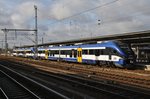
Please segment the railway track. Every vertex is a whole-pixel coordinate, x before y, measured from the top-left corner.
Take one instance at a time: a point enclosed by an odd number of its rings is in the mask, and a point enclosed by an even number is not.
[[[37,61],[30,61],[30,60],[28,61],[34,64],[41,65],[46,67],[50,67],[60,69],[66,70],[70,71],[84,74],[85,76],[89,76],[96,79],[103,79],[110,80],[115,83],[118,82],[124,84],[128,84],[135,87],[148,88],[149,90],[150,86],[150,79],[146,79],[142,77],[138,78],[140,77],[131,76],[129,73],[128,75],[124,73],[124,74],[119,73],[112,71],[114,72],[107,70],[108,71],[104,70],[103,71],[103,67],[100,71],[100,69],[96,70],[93,70],[89,68],[86,68],[82,66],[74,66],[58,64],[54,63],[56,64],[49,63],[51,64],[44,62],[46,63],[44,63]]]
[[[42,72],[36,72],[36,74],[33,74],[39,77],[38,75],[44,75],[52,78],[57,79],[61,81],[68,82],[71,84],[72,83],[80,88],[86,88],[86,87],[90,90],[92,90],[96,92],[103,93],[107,93],[108,95],[112,95],[112,97],[115,96],[119,96],[121,98],[135,98],[142,99],[144,97],[146,99],[146,98],[148,99],[150,96],[150,94],[147,94],[139,91],[127,89],[128,88],[119,87],[116,85],[109,84],[96,81],[90,80],[85,78],[74,76],[75,75],[60,74],[56,73],[58,74],[52,73],[50,74]]]
[[[1,94],[3,91],[2,97],[7,96],[6,99],[8,96],[8,99],[42,99],[40,98],[46,99],[50,99],[48,98],[53,97],[55,99],[71,99],[67,97],[62,94],[55,91],[37,82],[32,79],[21,74],[5,66],[1,65],[0,64],[0,69],[1,69],[0,73],[1,79],[0,77],[1,81]],[[5,95],[4,93],[5,91]]]
[[[99,67],[95,69],[102,70],[100,69],[107,70],[111,69],[113,71],[130,72],[132,72],[133,75],[133,73],[136,74],[141,74],[139,73],[150,76],[150,71],[140,70],[139,69],[135,70],[137,69],[133,70],[122,69],[116,68],[110,68],[112,67],[108,68],[106,67],[102,67],[100,68],[99,66],[95,66],[86,64],[87,65],[83,64],[71,63],[63,62],[59,62],[59,64],[58,66],[58,62],[54,61],[44,60],[36,61],[32,59],[27,59],[19,57],[20,58],[16,57],[8,57],[7,59],[11,60],[14,59],[21,62],[22,60],[22,62],[26,62],[29,63],[27,62],[39,65],[46,65],[44,66],[48,65],[52,65],[50,64],[55,65],[59,67],[60,66],[61,67],[67,64],[69,66],[65,66],[66,70],[68,68],[69,69],[71,67],[77,66],[79,68],[86,68],[84,67],[92,69],[91,68]],[[4,57],[3,57],[4,59],[6,58]]]
[[[6,72],[0,71],[0,74],[1,78],[0,76],[1,82],[1,93],[3,94],[3,98],[7,99],[8,97],[8,99],[11,98],[9,99],[14,98],[19,99],[20,98],[24,99],[27,98],[25,99],[30,98],[40,99],[39,98],[39,97],[35,95],[35,94],[30,91],[25,87],[14,79],[5,73]]]
[[[70,82],[68,83],[79,87],[80,88],[87,88],[96,92],[102,93],[106,93],[110,95],[112,95],[112,97],[116,97],[117,95],[117,97],[126,98],[134,98],[143,99],[144,96],[144,99],[149,99],[150,95],[150,94],[147,94],[140,91],[137,91],[126,88],[121,87],[116,85],[105,83],[100,82],[87,79],[82,77],[70,75],[54,73],[49,74],[44,72],[36,71],[31,71],[35,73],[31,73],[30,76],[31,77],[31,75],[34,76],[33,75],[39,78],[47,77],[55,79],[59,80],[57,81]],[[18,63],[18,67],[22,67],[19,65]],[[45,80],[47,80],[46,78]],[[29,72],[28,73],[29,75]],[[32,78],[35,78],[33,77]]]
[[[115,99],[119,99],[122,98],[127,99],[122,95],[121,95],[108,91],[103,90],[99,90],[99,92],[97,92],[97,91],[98,90],[93,88],[92,90],[94,89],[95,91],[93,93],[95,93],[95,95],[88,95],[91,94],[91,91],[89,90],[89,86],[85,86],[85,89],[81,89],[84,88],[80,86],[83,86],[82,83],[77,83],[75,80],[71,82],[67,82],[70,80],[67,81],[66,79],[65,81],[61,79],[55,78],[51,76],[46,75],[42,74],[45,72],[41,72],[33,68],[31,69],[32,68],[28,68],[30,69],[24,68],[20,65],[9,63],[9,64],[5,62],[3,65],[7,66],[5,65],[7,64],[8,67],[12,69],[13,68],[15,68],[16,71],[19,71],[24,75],[30,78],[35,80],[36,81],[48,86],[49,86],[49,82],[54,84],[53,85],[54,87],[58,87],[59,85],[60,91],[62,88],[63,92],[65,90],[72,91],[70,92],[75,93],[72,97],[71,95],[71,99],[97,99],[106,97],[110,97],[107,99],[111,99],[109,98],[114,97]],[[88,89],[88,90],[86,93],[85,91]],[[63,93],[62,91],[61,93]],[[54,86],[55,85],[57,86]],[[71,90],[72,89],[74,90]]]
[[[5,92],[0,88],[0,99],[9,99]]]
[[[125,84],[131,84],[132,86],[139,87],[150,88],[150,79],[146,79],[133,76],[128,74],[128,75],[124,73],[124,74],[119,73],[111,71],[112,70],[103,70],[103,67],[100,71],[100,69],[96,70],[93,70],[89,68],[79,67],[72,66],[56,65],[54,65],[50,66],[55,68],[67,70],[80,73],[85,74],[87,76],[97,79],[101,79],[112,80],[112,82],[116,82],[114,83],[119,82]],[[47,66],[49,65],[44,65]]]
[[[83,68],[76,68],[72,67],[74,68],[68,68],[69,70],[77,72],[82,72],[84,74],[89,75],[89,77],[92,77],[96,79],[100,78],[101,79],[105,79],[110,80],[115,83],[118,82],[122,82],[124,84],[130,84],[136,87],[139,87],[150,88],[150,80],[148,80],[140,78],[123,75],[112,73],[110,73],[111,71],[108,73],[108,71],[104,72],[106,71],[96,71]]]

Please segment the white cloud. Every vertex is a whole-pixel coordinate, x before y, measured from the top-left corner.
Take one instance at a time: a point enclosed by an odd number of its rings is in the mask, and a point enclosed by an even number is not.
[[[117,34],[121,33],[134,31],[145,30],[149,29],[150,23],[150,13],[149,8],[150,0],[120,0],[111,4],[90,11],[82,14],[79,13],[92,8],[102,5],[103,5],[109,2],[116,1],[114,0],[16,0],[16,3],[10,3],[14,1],[8,0],[4,1],[0,1],[0,15],[1,19],[0,20],[1,28],[34,28],[34,5],[37,5],[38,9],[38,23],[40,39],[42,36],[45,38],[45,42],[49,42],[49,40],[55,41],[58,40],[78,39],[78,38],[94,36],[106,35]],[[76,16],[68,18],[65,20],[58,22],[57,21],[61,20],[65,18],[77,14],[80,14],[78,15]],[[101,25],[98,25],[98,20],[101,20]],[[8,7],[7,2],[9,2],[8,4],[12,4],[14,5],[9,5]],[[56,22],[55,24],[50,24],[54,22]],[[42,33],[44,33],[47,35],[42,35]],[[30,45],[31,41],[29,41]]]
[[[19,5],[16,6],[13,12],[14,12],[11,16],[12,21],[14,24],[14,28],[25,28],[27,27],[32,23],[30,22],[32,18],[32,22],[34,22],[34,12],[35,14],[34,9],[34,5],[38,5],[41,6],[37,3],[39,2],[26,2],[24,3],[23,3]]]

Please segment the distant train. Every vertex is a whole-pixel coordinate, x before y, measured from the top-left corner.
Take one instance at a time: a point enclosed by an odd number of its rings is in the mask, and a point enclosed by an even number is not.
[[[115,66],[117,67],[130,68],[131,64],[134,64],[135,62],[135,56],[131,48],[126,44],[120,42],[114,41],[110,41],[101,43],[93,44],[85,44],[79,45],[61,46],[56,46],[44,48],[38,48],[38,57],[42,59],[57,60],[61,61],[65,61],[74,62],[91,64],[104,65]],[[18,48],[19,49],[14,49],[13,54],[14,56],[31,57],[33,58],[35,52],[33,48],[20,49]]]

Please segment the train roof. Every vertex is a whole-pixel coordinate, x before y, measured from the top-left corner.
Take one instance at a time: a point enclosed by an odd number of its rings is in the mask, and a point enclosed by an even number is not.
[[[57,49],[64,50],[62,49],[67,50],[68,48],[68,50],[72,49],[76,49],[81,47],[81,48],[85,49],[90,48],[96,48],[100,47],[98,48],[103,47],[112,47],[116,49],[118,49],[118,46],[116,45],[116,41],[106,41],[108,42],[104,42],[95,44],[88,44],[78,45],[64,46],[58,46],[43,48],[38,48],[38,50],[42,50],[42,51],[47,49],[48,50],[59,50]],[[27,50],[34,51],[34,48],[20,48],[13,51],[23,51]]]
[[[113,41],[110,41],[101,43],[93,44],[80,45],[80,47],[84,48],[91,47],[102,47],[115,46],[117,44]]]
[[[115,47],[116,45],[114,44],[117,44],[113,41],[107,41],[109,42],[105,42],[94,44],[90,44],[78,45],[64,46],[58,46],[52,47],[42,48],[38,48],[39,50],[52,49],[52,50],[59,49],[74,49],[82,47],[83,48],[96,47]]]
[[[13,51],[30,51],[35,49],[33,48],[15,48],[17,49],[13,49]]]

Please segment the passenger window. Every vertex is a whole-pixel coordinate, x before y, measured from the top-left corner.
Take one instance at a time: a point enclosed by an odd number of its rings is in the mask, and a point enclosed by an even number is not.
[[[82,54],[88,54],[88,50],[84,50],[83,49]]]
[[[98,50],[95,50],[95,56],[99,56],[100,54],[100,50],[96,49]]]
[[[103,55],[104,55],[104,50],[101,50],[100,54]]]
[[[70,53],[70,57],[72,57],[72,53]]]
[[[94,55],[94,50],[89,50],[89,54],[92,55]]]
[[[77,51],[75,49],[74,53],[74,57],[78,56],[77,55]]]

